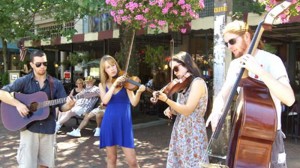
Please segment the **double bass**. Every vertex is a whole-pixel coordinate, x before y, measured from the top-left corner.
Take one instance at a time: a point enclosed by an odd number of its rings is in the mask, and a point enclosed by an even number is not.
[[[241,78],[245,73],[245,68],[242,68],[226,102],[222,115],[215,131],[212,135],[209,143],[209,147],[213,140],[217,139],[228,112],[238,86],[240,86],[240,92],[236,102],[236,110],[234,113],[233,125],[230,136],[229,147],[226,158],[226,165],[231,168],[247,167],[256,168],[265,168],[269,167],[271,156],[272,146],[276,136],[277,122],[276,109],[267,86],[262,82],[249,77]],[[291,1],[284,1],[275,7],[265,16],[264,21],[260,22],[256,30],[247,53],[253,55],[257,47],[264,29],[270,30],[275,19],[279,15],[291,5]]]

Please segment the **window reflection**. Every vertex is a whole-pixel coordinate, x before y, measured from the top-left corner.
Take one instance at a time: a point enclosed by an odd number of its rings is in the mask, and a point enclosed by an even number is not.
[[[110,13],[106,13],[102,14],[98,14],[97,16],[91,16],[89,20],[90,30],[91,32],[95,32],[111,30],[112,28],[112,20],[110,15],[108,14]]]

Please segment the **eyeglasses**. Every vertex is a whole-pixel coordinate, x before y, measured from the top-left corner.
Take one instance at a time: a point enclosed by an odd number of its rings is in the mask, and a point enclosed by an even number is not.
[[[35,63],[35,66],[39,68],[40,66],[41,68],[42,63],[46,68],[47,66],[47,62],[39,62]]]
[[[181,64],[179,64],[175,66],[174,65],[173,70],[174,72],[178,72],[179,70],[179,66],[181,66]]]
[[[241,36],[237,36],[237,37],[231,39],[227,42],[225,42],[226,47],[228,47],[228,44],[232,45],[236,44],[236,39]]]

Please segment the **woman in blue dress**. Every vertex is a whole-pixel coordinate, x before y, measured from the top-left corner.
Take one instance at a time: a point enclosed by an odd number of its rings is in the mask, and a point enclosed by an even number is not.
[[[121,71],[119,66],[115,59],[112,56],[106,55],[101,58],[100,64],[100,74],[101,82],[99,85],[101,101],[106,105],[106,109],[101,126],[100,139],[100,148],[106,148],[107,158],[107,167],[116,167],[117,155],[117,147],[120,146],[124,153],[129,166],[132,168],[139,167],[137,162],[135,149],[134,148],[134,143],[131,114],[131,105],[136,106],[140,99],[142,92],[145,91],[145,86],[141,85],[135,93],[133,91],[126,89],[120,85],[127,79],[124,75],[117,77],[120,71]]]

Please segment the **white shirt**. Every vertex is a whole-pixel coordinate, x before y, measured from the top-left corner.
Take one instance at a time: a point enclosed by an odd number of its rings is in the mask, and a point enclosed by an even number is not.
[[[93,108],[95,104],[98,100],[99,97],[95,96],[96,97],[88,98],[83,98],[76,101],[75,106],[79,106],[83,108],[90,109],[90,110],[93,109]],[[79,93],[78,93],[79,95],[87,93],[98,93],[99,95],[100,91],[99,88],[97,86],[93,86],[90,88],[86,88]]]
[[[255,55],[254,57],[257,61],[262,66],[264,70],[268,72],[276,79],[278,79],[284,76],[286,80],[285,82],[289,83],[289,81],[287,73],[284,65],[280,58],[277,56],[268,52],[262,50],[258,50]],[[228,85],[233,86],[239,73],[241,68],[239,59],[238,58],[231,61],[228,71],[226,79],[224,85]],[[281,130],[281,114],[282,110],[281,101],[271,93],[271,96],[275,105],[277,113],[277,130]],[[250,72],[249,71],[248,76],[258,80],[261,80],[260,77]]]

